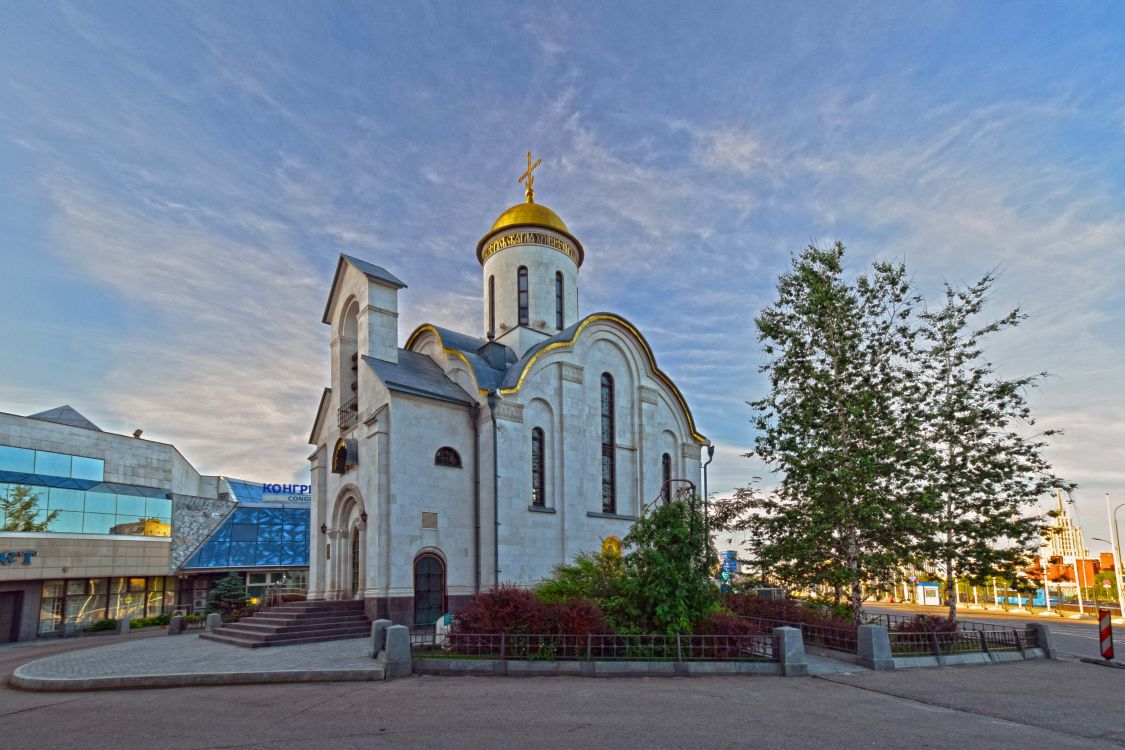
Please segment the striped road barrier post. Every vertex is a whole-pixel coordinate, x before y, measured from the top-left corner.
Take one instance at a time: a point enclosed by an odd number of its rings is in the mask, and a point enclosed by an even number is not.
[[[1098,609],[1099,635],[1102,658],[1111,661],[1114,657],[1114,647],[1112,634],[1111,613],[1108,609]]]

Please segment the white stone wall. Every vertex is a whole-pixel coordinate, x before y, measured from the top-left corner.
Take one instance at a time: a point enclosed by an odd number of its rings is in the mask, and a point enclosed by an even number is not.
[[[586,328],[572,350],[561,349],[538,360],[518,393],[505,396],[499,419],[500,465],[500,580],[530,584],[549,575],[556,564],[570,561],[577,553],[597,551],[606,535],[624,536],[641,509],[660,495],[662,454],[667,451],[672,457],[673,477],[699,482],[699,443],[691,436],[689,424],[671,389],[651,373],[645,353],[635,338],[612,323],[595,323]],[[617,515],[623,518],[604,517],[601,512],[601,459],[600,380],[603,372],[609,372],[615,380],[616,422]],[[529,510],[531,479],[531,430],[538,425],[547,433],[547,506],[554,513]]]
[[[474,460],[473,433],[468,407],[409,396],[396,395],[392,401],[391,470],[392,497],[390,507],[390,526],[391,538],[389,567],[385,570],[389,596],[413,596],[413,562],[422,552],[434,552],[445,561],[447,594],[452,595],[472,594],[474,590],[473,520]],[[461,458],[461,469],[435,465],[435,453],[443,446],[453,447]],[[422,513],[437,513],[437,529],[422,528]]]
[[[485,261],[482,271],[482,297],[483,303],[482,332],[487,333],[489,319],[488,278],[495,275],[497,339],[513,348],[519,356],[542,337],[519,337],[512,334],[518,326],[518,270],[522,265],[528,267],[529,287],[529,328],[549,336],[557,333],[555,282],[556,272],[562,272],[564,281],[564,328],[577,322],[579,313],[578,296],[578,267],[570,257],[555,249],[539,245],[519,245],[506,248],[495,253]]]

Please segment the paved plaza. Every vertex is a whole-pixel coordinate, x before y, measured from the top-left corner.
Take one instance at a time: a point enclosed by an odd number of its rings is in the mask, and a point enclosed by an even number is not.
[[[877,673],[864,670],[821,674],[810,678],[750,677],[581,679],[564,677],[530,678],[414,677],[393,681],[201,687],[59,693],[0,690],[0,731],[8,747],[118,748],[156,741],[169,748],[466,748],[701,748],[1008,747],[1125,748],[1125,672],[1075,661],[1036,661]],[[21,665],[48,655],[65,655],[57,664],[73,664],[83,653],[100,663],[108,658],[143,660],[158,648],[180,650],[163,668],[167,671],[190,661],[193,645],[207,643],[192,637],[117,637],[108,645],[78,641],[0,649],[0,671],[5,676]],[[263,659],[275,665],[300,665],[314,653],[305,646],[248,650],[209,644],[224,651],[228,669],[261,668]],[[365,640],[314,644],[325,649],[321,657],[340,667],[365,659]]]
[[[64,690],[128,687],[162,687],[270,682],[383,680],[383,670],[368,656],[369,640],[364,638],[270,648],[248,649],[202,640],[195,633],[177,636],[120,642],[100,647],[66,652],[31,661],[14,671],[14,685],[25,688]]]

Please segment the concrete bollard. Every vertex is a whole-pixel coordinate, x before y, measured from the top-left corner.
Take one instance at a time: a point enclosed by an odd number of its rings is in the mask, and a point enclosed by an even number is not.
[[[885,626],[867,624],[859,626],[857,632],[857,655],[859,665],[866,667],[875,671],[890,671],[895,669],[895,664],[891,650],[888,631]]]
[[[1050,659],[1057,659],[1051,636],[1051,631],[1046,623],[1029,623],[1027,626],[1028,631],[1036,633],[1039,645],[1043,652],[1045,658]]]
[[[790,627],[778,627],[773,629],[773,650],[782,668],[782,676],[807,676],[809,672],[801,632],[798,628]]]
[[[130,618],[126,616],[117,619],[116,628],[115,632],[118,634],[130,633]]]
[[[168,627],[167,635],[178,635],[183,633],[185,629],[185,617],[182,615],[176,615],[170,619]]]
[[[412,675],[412,665],[409,630],[405,625],[392,625],[385,628],[385,646],[380,652],[378,657],[384,668],[385,678],[389,680]]]
[[[371,627],[371,647],[368,654],[372,658],[378,658],[380,651],[382,651],[385,645],[385,630],[393,624],[390,620],[384,619],[379,619],[372,622]]]
[[[222,626],[222,619],[221,614],[217,612],[214,612],[207,615],[205,623],[207,632],[214,632]]]

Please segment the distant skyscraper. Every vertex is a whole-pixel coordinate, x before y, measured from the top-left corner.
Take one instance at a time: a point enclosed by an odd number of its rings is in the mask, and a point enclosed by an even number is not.
[[[1088,552],[1084,545],[1084,539],[1081,527],[1074,524],[1062,499],[1062,493],[1057,491],[1058,515],[1054,520],[1053,524],[1045,528],[1044,535],[1049,557],[1077,558],[1084,559],[1088,557]]]

